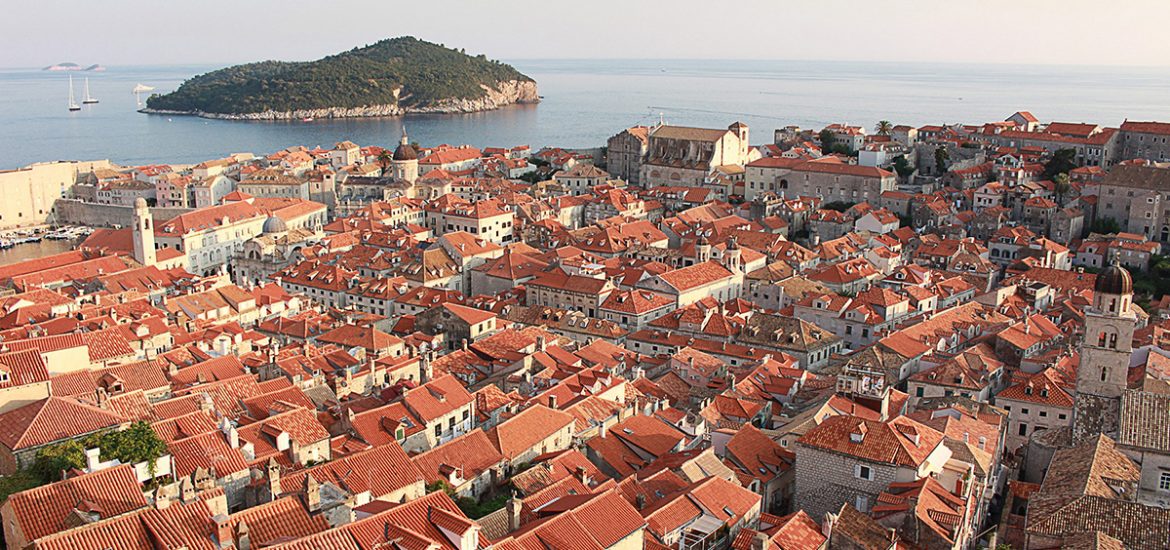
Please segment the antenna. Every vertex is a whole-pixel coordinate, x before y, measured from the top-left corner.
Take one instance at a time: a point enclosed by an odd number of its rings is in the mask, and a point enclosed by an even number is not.
[[[661,126],[665,125],[664,118],[664,114],[665,113],[661,112],[659,113],[660,117],[659,125]]]

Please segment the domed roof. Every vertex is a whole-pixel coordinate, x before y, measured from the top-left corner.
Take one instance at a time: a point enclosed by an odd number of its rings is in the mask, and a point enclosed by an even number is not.
[[[141,209],[148,208],[148,204],[144,197],[139,197],[135,199],[134,206],[135,209]]]
[[[402,161],[417,160],[417,153],[413,147],[406,143],[398,144],[398,146],[393,153],[392,160],[397,161]]]
[[[1095,292],[1120,295],[1133,293],[1133,283],[1131,274],[1124,268],[1115,262],[1098,274],[1094,288]]]
[[[276,216],[271,216],[265,221],[262,229],[264,233],[280,233],[287,232],[288,230],[287,224],[280,218]]]

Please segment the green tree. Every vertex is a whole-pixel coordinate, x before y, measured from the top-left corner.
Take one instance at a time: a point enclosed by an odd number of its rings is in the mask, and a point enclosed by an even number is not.
[[[1071,188],[1068,173],[1058,173],[1053,177],[1054,189],[1058,204],[1062,206],[1064,205],[1064,198]]]
[[[1076,162],[1076,150],[1069,148],[1065,148],[1056,150],[1045,166],[1043,176],[1047,179],[1052,179],[1058,174],[1066,174],[1070,171],[1079,166]]]
[[[828,154],[836,143],[837,141],[835,137],[831,131],[827,129],[823,129],[819,134],[820,145],[823,153]]]
[[[904,155],[899,155],[893,159],[893,167],[895,171],[900,177],[907,178],[915,173],[915,168],[911,165]]]
[[[939,146],[935,149],[934,154],[935,168],[937,173],[941,175],[948,171],[950,157],[949,150],[944,146]]]
[[[393,156],[390,150],[384,149],[376,156],[376,163],[382,170],[384,176],[387,172],[388,168],[392,165]]]
[[[880,120],[875,126],[875,130],[877,134],[883,136],[887,136],[891,134],[893,130],[893,126],[891,122],[887,120]]]
[[[1121,228],[1117,220],[1110,217],[1096,219],[1090,227],[1090,232],[1105,234],[1114,234],[1120,232]]]

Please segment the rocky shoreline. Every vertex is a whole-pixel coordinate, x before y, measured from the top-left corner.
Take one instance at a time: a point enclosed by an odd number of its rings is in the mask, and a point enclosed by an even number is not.
[[[257,113],[211,113],[200,111],[181,111],[144,108],[138,111],[146,114],[192,116],[211,119],[250,121],[260,121],[341,118],[390,117],[412,114],[452,114],[488,111],[516,104],[532,104],[540,101],[536,83],[532,81],[511,80],[502,82],[495,88],[482,85],[485,95],[476,99],[453,99],[422,107],[403,107],[399,105],[376,105],[347,108],[340,107],[278,111],[271,110]]]

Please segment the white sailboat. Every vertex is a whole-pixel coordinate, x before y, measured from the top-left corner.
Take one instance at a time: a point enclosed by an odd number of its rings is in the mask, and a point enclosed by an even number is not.
[[[70,74],[69,79],[69,87],[68,110],[71,111],[78,111],[82,108],[75,102],[73,87],[72,77]]]
[[[138,106],[142,105],[141,97],[141,93],[153,91],[155,88],[151,86],[147,86],[140,83],[134,87],[132,91],[136,98],[136,102]]]
[[[84,93],[83,104],[95,104],[99,102],[99,100],[91,96],[88,83],[88,77],[86,77],[84,81]]]

